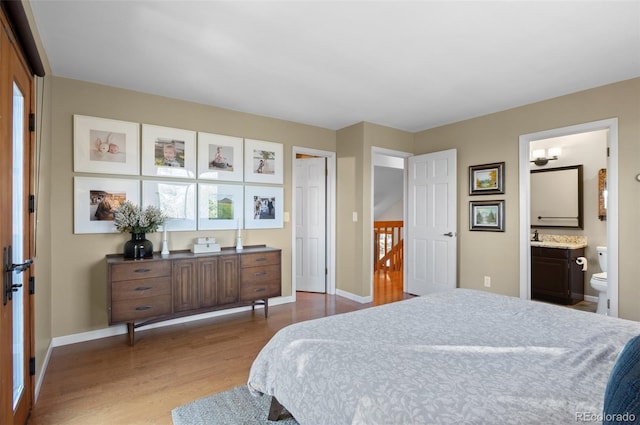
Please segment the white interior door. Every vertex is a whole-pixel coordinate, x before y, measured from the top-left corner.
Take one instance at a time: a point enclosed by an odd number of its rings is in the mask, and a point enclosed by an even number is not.
[[[408,192],[406,262],[407,278],[406,292],[417,295],[424,295],[456,287],[457,251],[457,228],[456,149],[410,157],[409,161],[407,186]]]
[[[295,217],[296,235],[295,247],[296,251],[296,290],[326,293],[326,158],[297,158],[295,162],[296,166],[296,213]]]

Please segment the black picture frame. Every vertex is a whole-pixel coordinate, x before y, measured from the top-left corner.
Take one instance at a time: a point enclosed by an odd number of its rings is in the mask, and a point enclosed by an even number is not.
[[[495,163],[485,164],[470,166],[469,169],[469,195],[504,194],[504,176],[505,162],[499,162]]]
[[[485,201],[470,201],[469,206],[469,219],[470,223],[469,228],[472,231],[485,231],[504,232],[505,226],[505,200],[487,200]]]

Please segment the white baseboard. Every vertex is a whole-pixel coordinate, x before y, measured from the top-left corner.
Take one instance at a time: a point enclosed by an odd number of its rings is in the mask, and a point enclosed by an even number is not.
[[[44,379],[45,375],[51,355],[53,348],[52,342],[50,342],[44,358],[42,367],[37,379],[34,392],[34,398],[33,404],[35,405],[38,399],[39,395]]]
[[[127,330],[126,324],[120,324],[101,329],[75,334],[58,337],[54,337],[50,346],[55,347],[98,339],[119,335],[126,334]],[[187,316],[154,323],[139,328],[141,329],[150,329],[184,323],[232,314],[250,310],[252,306],[245,306],[241,307],[214,311],[197,315]],[[269,307],[292,302],[295,302],[295,296],[273,298],[269,300]],[[265,308],[261,305],[256,305],[256,308]]]
[[[584,295],[584,300],[587,301],[593,302],[597,303],[599,298],[597,297],[599,296]]]
[[[344,297],[356,302],[364,304],[366,303],[370,303],[373,301],[373,297],[371,296],[364,297],[345,291],[338,289],[336,289],[336,295]]]

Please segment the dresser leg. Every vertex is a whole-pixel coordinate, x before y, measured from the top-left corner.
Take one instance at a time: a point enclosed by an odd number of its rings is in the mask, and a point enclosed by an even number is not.
[[[134,346],[135,340],[135,330],[134,323],[132,322],[128,322],[127,324],[128,338],[129,344],[130,346]]]
[[[264,308],[265,318],[269,317],[268,316],[268,298],[265,298],[264,301]]]

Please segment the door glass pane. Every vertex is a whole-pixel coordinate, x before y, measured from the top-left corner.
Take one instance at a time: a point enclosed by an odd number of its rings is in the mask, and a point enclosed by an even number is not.
[[[24,130],[24,97],[16,84],[13,85],[13,179],[12,218],[13,236],[12,240],[13,252],[13,263],[19,264],[24,262],[23,253],[23,201],[24,197],[23,190],[23,151],[24,143],[23,138]],[[14,410],[24,390],[24,377],[25,373],[24,366],[24,300],[23,273],[14,272],[13,283],[21,285],[13,295],[12,307],[13,315],[13,404]]]

